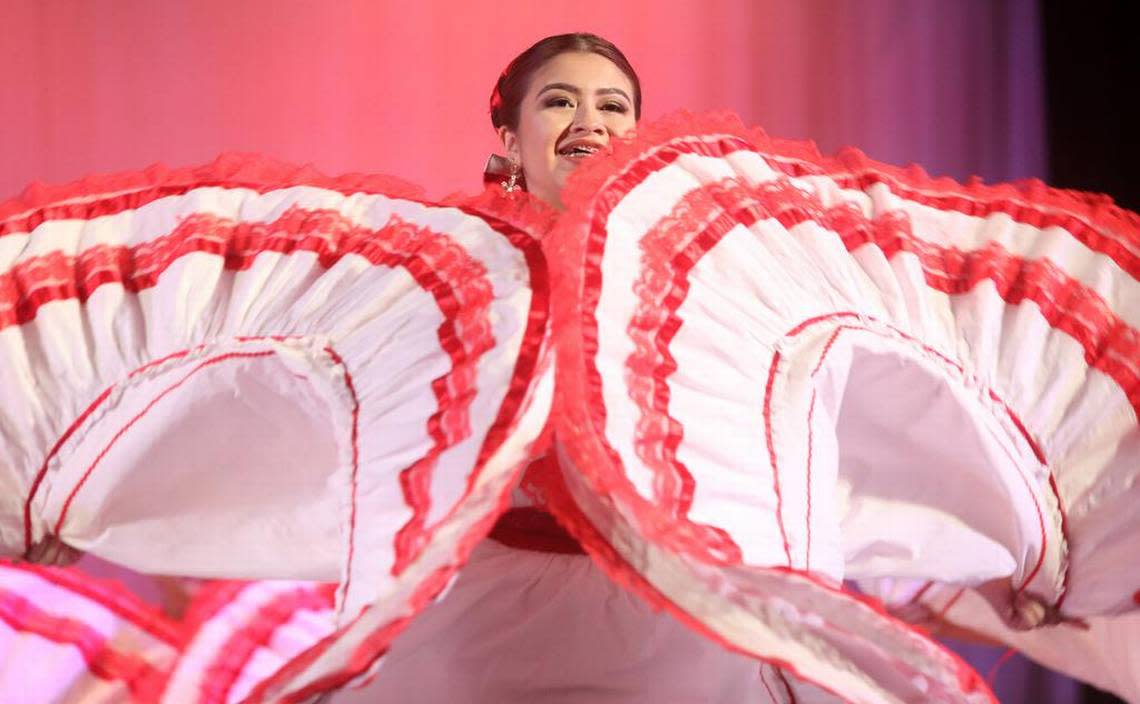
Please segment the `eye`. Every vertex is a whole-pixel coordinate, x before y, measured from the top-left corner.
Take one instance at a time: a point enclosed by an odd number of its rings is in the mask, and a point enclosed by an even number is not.
[[[602,110],[622,114],[628,113],[628,108],[623,103],[617,102],[607,102],[602,106]]]
[[[547,107],[573,107],[573,103],[570,98],[563,96],[555,96],[547,99],[543,104]]]

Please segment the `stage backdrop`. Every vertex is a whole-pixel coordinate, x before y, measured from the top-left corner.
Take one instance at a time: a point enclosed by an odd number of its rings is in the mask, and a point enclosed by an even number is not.
[[[1,0],[0,13],[0,199],[33,180],[66,181],[96,171],[131,169],[157,161],[178,165],[207,161],[223,150],[258,151],[336,172],[355,170],[392,173],[427,187],[431,195],[478,188],[481,165],[496,143],[486,105],[493,82],[510,58],[543,35],[578,30],[598,32],[620,45],[642,75],[647,118],[678,110],[728,109],[782,137],[813,137],[826,150],[853,143],[882,161],[921,163],[937,173],[1000,179],[1045,174],[1040,36],[1034,0],[705,0],[379,1],[228,0],[173,2],[146,0]]]

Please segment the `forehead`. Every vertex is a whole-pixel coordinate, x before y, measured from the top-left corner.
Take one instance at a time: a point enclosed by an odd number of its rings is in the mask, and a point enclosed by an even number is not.
[[[612,61],[595,53],[581,52],[562,53],[549,60],[536,70],[532,77],[528,92],[533,94],[551,83],[565,83],[580,88],[584,93],[606,88],[620,88],[632,97],[633,89],[631,81]]]

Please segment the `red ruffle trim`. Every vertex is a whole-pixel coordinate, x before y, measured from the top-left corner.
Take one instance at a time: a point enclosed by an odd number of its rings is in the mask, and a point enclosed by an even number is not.
[[[423,191],[419,187],[392,176],[356,173],[328,177],[311,165],[296,165],[251,153],[224,153],[208,164],[173,168],[157,163],[141,170],[92,175],[66,184],[50,185],[37,182],[30,185],[18,196],[0,203],[0,236],[32,230],[44,221],[63,217],[84,219],[135,208],[161,197],[183,193],[194,188],[209,187],[246,188],[260,192],[299,186],[326,188],[344,193],[368,193],[423,202]],[[92,203],[112,195],[116,196],[113,201]]]
[[[5,568],[27,572],[97,604],[149,634],[175,648],[181,648],[185,641],[186,635],[181,623],[169,618],[157,608],[143,601],[118,581],[96,577],[74,568],[48,567],[24,563],[4,563]]]
[[[0,205],[0,236],[28,232],[44,222],[56,219],[86,219],[130,210],[163,197],[182,194],[195,188],[211,186],[241,188],[262,192],[297,186],[325,188],[348,194],[369,193],[418,202],[427,206],[453,207],[483,219],[523,253],[530,268],[533,299],[516,368],[505,401],[480,450],[480,466],[496,450],[518,421],[517,416],[539,357],[547,325],[549,305],[548,274],[538,241],[551,229],[559,214],[525,193],[506,193],[496,185],[475,196],[454,195],[439,204],[425,200],[420,189],[392,177],[357,174],[327,177],[310,166],[295,166],[256,155],[229,154],[203,166],[173,169],[158,164],[142,171],[93,176],[63,186],[32,185],[20,196]],[[378,628],[359,644],[345,667],[288,695],[286,701],[302,701],[307,696],[334,688],[359,676],[385,651],[388,643],[412,618],[406,615]],[[443,589],[509,504],[509,483],[493,509],[460,538],[451,561],[419,584],[408,606],[411,614],[417,613]],[[260,685],[250,698],[254,701],[299,674],[341,637],[339,631],[291,661],[274,676]],[[209,617],[211,609],[201,604],[189,616],[190,623],[199,625]],[[232,584],[212,600],[214,609],[224,606],[226,593],[241,588]],[[73,297],[78,291],[69,291],[65,297]]]
[[[172,168],[158,162],[144,169],[93,175],[63,184],[32,183],[19,195],[0,203],[0,236],[30,231],[45,221],[64,218],[85,219],[132,209],[159,198],[184,193],[191,189],[205,187],[246,188],[259,192],[302,186],[330,189],[347,194],[357,193],[378,194],[425,204],[459,208],[469,213],[497,219],[540,240],[550,230],[560,214],[541,201],[522,191],[508,193],[495,183],[476,195],[455,193],[437,202],[425,198],[423,188],[393,176],[380,174],[350,173],[329,177],[311,164],[297,165],[254,153],[224,153],[208,164]]]
[[[199,694],[201,704],[221,704],[230,700],[230,692],[258,650],[269,646],[276,631],[290,621],[301,611],[321,612],[326,610],[331,615],[333,607],[335,586],[329,583],[315,586],[298,586],[294,589],[276,594],[258,607],[240,629],[231,633],[224,644],[218,649],[214,658],[206,667]]]
[[[549,259],[573,263],[557,270],[554,318],[561,368],[569,382],[560,388],[556,415],[565,438],[577,451],[594,489],[632,499],[642,524],[674,546],[686,546],[712,560],[733,562],[739,554],[730,538],[710,527],[695,526],[659,515],[686,506],[690,492],[682,466],[673,474],[659,473],[668,506],[647,507],[630,495],[631,487],[607,467],[620,466],[620,458],[595,431],[604,426],[605,410],[600,404],[600,381],[586,360],[597,345],[594,316],[600,238],[605,238],[601,220],[629,188],[660,164],[652,154],[672,139],[684,141],[683,152],[714,154],[752,148],[735,131],[799,159],[812,159],[835,170],[844,164],[820,156],[812,143],[771,141],[759,129],[749,134],[734,117],[698,119],[683,114],[674,120],[646,128],[635,140],[619,143],[613,159],[591,160],[572,177],[571,212],[547,243]],[[1026,297],[1038,302],[1053,325],[1080,341],[1087,351],[1086,361],[1114,378],[1136,406],[1140,401],[1140,384],[1124,362],[1136,348],[1135,334],[1114,315],[1096,293],[1067,279],[1045,259],[1024,266],[998,249],[974,256],[914,240],[904,222],[892,217],[861,223],[843,208],[823,209],[793,189],[783,189],[774,200],[787,205],[786,213],[767,208],[788,225],[808,217],[827,223],[843,236],[846,245],[872,240],[889,255],[902,248],[918,253],[937,287],[952,293],[983,278],[993,279],[1004,299],[1015,305]],[[1057,204],[1119,218],[1122,239],[1135,240],[1140,237],[1130,223],[1136,215],[1118,208],[1111,214],[1097,196],[1050,189],[1034,181]],[[904,173],[925,187],[977,197],[1007,196],[1014,191],[1039,198],[1012,185],[985,186],[980,183],[962,186],[948,179],[933,180],[914,166]],[[846,163],[858,162],[873,175],[881,169],[901,176],[904,170],[878,165],[855,150],[846,150]],[[668,375],[670,357],[655,346],[662,339],[640,339],[652,348],[644,358],[664,360],[660,373]],[[667,388],[641,389],[643,400],[668,403]],[[674,286],[672,295],[685,286],[657,271],[661,284]],[[672,264],[683,265],[697,255],[686,250]],[[656,430],[669,434],[668,418],[656,418]],[[669,324],[655,329],[658,336],[671,337]],[[1024,273],[1026,278],[1011,285],[1011,273]],[[722,232],[728,226],[718,221],[708,229]],[[1073,309],[1057,307],[1054,300],[1077,305]],[[579,276],[577,266],[586,266],[586,281]],[[719,207],[732,211],[720,198],[712,198]],[[698,196],[718,188],[711,185],[699,190]],[[1038,203],[1021,203],[1027,209],[1039,208]],[[669,459],[654,447],[653,457]],[[762,188],[751,196],[761,201]],[[1031,434],[1023,433],[1036,450]],[[1084,325],[1094,320],[1091,331]]]
[[[612,581],[638,596],[656,611],[664,610],[685,625],[728,650],[755,658],[755,654],[742,650],[708,628],[706,624],[675,604],[648,581],[640,572],[630,565],[598,530],[578,506],[561,476],[561,469],[552,455],[532,464],[528,472],[533,480],[533,488],[558,521],[584,548],[598,566]],[[958,683],[962,691],[984,693],[993,703],[997,701],[980,675],[956,655],[933,640],[921,629],[897,619],[887,612],[881,602],[851,591],[837,588],[825,583],[811,573],[787,568],[770,568],[774,571],[792,573],[824,589],[841,592],[843,596],[870,609],[884,620],[899,628],[918,634],[953,662]],[[764,661],[793,673],[798,677],[834,694],[827,684],[804,677],[792,663],[775,658],[769,658]]]
[[[541,241],[553,230],[561,214],[540,200],[523,191],[506,192],[499,184],[489,184],[484,190],[474,196],[460,193],[449,195],[438,203],[445,207],[456,207],[466,212],[488,219],[496,220],[529,234],[537,240]]]
[[[769,136],[761,127],[747,127],[734,113],[724,112],[697,115],[681,110],[654,122],[640,124],[634,137],[614,141],[611,155],[587,159],[571,176],[561,196],[568,212],[586,209],[605,182],[648,151],[668,141],[682,138],[714,136],[741,141],[741,148],[751,148],[780,159],[769,159],[770,164],[791,176],[816,174],[830,176],[845,186],[860,189],[882,180],[909,193],[909,197],[937,208],[979,216],[994,212],[1005,212],[1019,222],[1041,226],[1044,220],[1070,218],[1067,229],[1082,241],[1096,229],[1108,230],[1114,239],[1097,237],[1085,242],[1091,249],[1106,253],[1132,275],[1140,279],[1140,214],[1118,206],[1109,195],[1074,190],[1053,188],[1036,178],[988,185],[978,176],[964,184],[947,177],[933,177],[917,164],[901,167],[875,161],[855,147],[844,147],[831,156],[824,156],[813,141],[781,139]]]
[[[0,620],[14,631],[30,634],[72,648],[80,654],[90,674],[103,680],[122,682],[129,692],[132,701],[145,702],[157,702],[169,673],[134,652],[117,649],[112,638],[107,638],[97,629],[87,623],[44,611],[23,595],[0,588]]]

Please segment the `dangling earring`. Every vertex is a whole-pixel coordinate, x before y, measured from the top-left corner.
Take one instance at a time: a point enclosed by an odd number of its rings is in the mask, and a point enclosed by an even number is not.
[[[483,181],[486,186],[496,182],[507,192],[523,190],[525,181],[520,164],[509,158],[495,154],[490,154],[483,171]],[[502,180],[505,176],[507,180]]]
[[[510,166],[510,172],[509,177],[506,181],[500,182],[506,192],[513,192],[521,189],[518,184],[521,174],[521,168],[519,164],[512,160]]]

